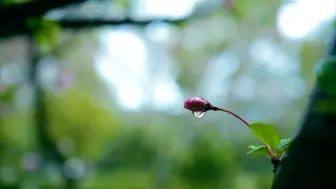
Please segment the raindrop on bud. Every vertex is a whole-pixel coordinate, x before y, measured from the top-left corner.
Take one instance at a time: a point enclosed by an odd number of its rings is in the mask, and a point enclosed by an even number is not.
[[[192,112],[195,117],[199,119],[203,118],[205,116],[205,112],[201,112],[200,111],[196,112]]]

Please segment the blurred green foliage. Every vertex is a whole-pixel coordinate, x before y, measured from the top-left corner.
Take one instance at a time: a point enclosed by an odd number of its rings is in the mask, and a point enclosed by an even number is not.
[[[39,49],[40,49],[42,53],[46,54],[47,53],[53,49],[57,48],[58,36],[59,31],[60,32],[61,28],[57,22],[55,21],[43,18],[28,18],[27,21],[27,27],[32,31],[35,42],[39,45]]]
[[[18,4],[22,4],[30,1],[32,0],[0,0],[0,5],[5,6],[9,6]]]
[[[330,57],[326,60],[325,60],[321,63],[318,66],[316,70],[317,80],[318,84],[323,92],[330,95],[335,95],[336,91],[336,89],[333,83],[329,81],[334,81],[334,79],[336,79],[335,71],[336,73],[336,57]]]
[[[75,148],[73,153],[67,155],[78,156],[85,158],[93,158],[93,159],[101,157],[105,146],[104,144],[114,135],[118,126],[118,120],[108,110],[98,103],[94,101],[84,93],[74,90],[68,90],[60,97],[49,95],[47,101],[49,122],[49,129],[50,135],[55,143],[63,137],[73,140]],[[90,135],[85,134],[90,132]]]
[[[44,91],[44,102],[46,117],[43,127],[46,132],[42,134],[50,139],[52,146],[66,162],[61,162],[45,157],[42,150],[45,145],[38,140],[41,134],[36,126],[34,118],[37,109],[32,102],[36,99],[35,87],[28,77],[34,55],[28,53],[27,38],[19,36],[15,38],[0,41],[0,189],[16,188],[29,189],[33,188],[50,189],[65,188],[66,184],[75,183],[72,188],[95,189],[112,188],[125,189],[269,189],[273,177],[270,159],[251,156],[246,156],[246,146],[257,141],[251,132],[235,120],[215,113],[207,116],[201,120],[197,120],[189,113],[175,113],[184,107],[180,103],[167,111],[152,110],[144,108],[139,111],[127,111],[121,108],[116,97],[119,87],[105,81],[96,72],[94,65],[96,60],[111,52],[105,52],[99,44],[109,38],[100,38],[101,30],[93,26],[92,30],[74,31],[64,30],[54,21],[43,18],[27,18],[27,25],[33,33],[33,38],[38,45],[40,61],[36,68],[39,87]],[[170,30],[166,42],[157,42],[145,34],[146,27],[133,28],[132,32],[137,33],[146,45],[148,62],[156,62],[151,71],[144,75],[154,81],[158,80],[158,75],[174,75],[177,85],[184,95],[197,94],[202,95],[209,91],[198,88],[216,83],[215,98],[220,106],[230,107],[251,121],[262,120],[276,126],[284,137],[290,136],[301,114],[315,77],[312,68],[324,53],[324,40],[299,41],[289,43],[276,32],[276,14],[282,1],[263,1],[257,2],[245,0],[234,0],[231,6],[217,6],[212,14],[172,24],[162,25]],[[255,59],[252,54],[250,45],[261,41],[270,43],[282,53],[289,54],[288,65],[298,65],[298,70],[287,75],[280,71],[272,72],[266,68],[274,62]],[[213,68],[221,74],[211,74],[216,81],[209,79],[202,85],[202,79],[215,60],[223,58],[222,54],[229,52],[240,58],[237,64],[231,59],[221,62],[220,67]],[[294,98],[289,84],[297,78],[302,79],[305,89],[301,97]],[[111,2],[113,10],[118,7],[131,9],[139,5],[131,1],[120,0]],[[121,56],[110,61],[125,70],[129,66],[118,60]],[[92,12],[80,10],[68,10],[66,16]],[[18,65],[17,70],[10,68],[4,74],[2,70],[12,63]],[[141,71],[132,69],[132,73],[123,75],[125,80]],[[135,96],[130,89],[126,97],[131,102]],[[114,31],[126,30],[127,26],[108,28]],[[172,71],[162,74],[170,66],[176,68],[177,72]],[[142,83],[149,92],[153,87],[147,83]],[[64,70],[69,72],[70,80],[62,74]],[[165,65],[166,59],[172,59],[172,65]],[[128,52],[126,57],[136,56],[135,52]],[[262,54],[270,54],[274,61],[273,50]],[[118,70],[111,69],[113,74],[119,76]],[[253,98],[248,98],[251,91],[255,91]],[[164,36],[166,30],[161,30],[160,36]],[[141,97],[149,101],[150,95]],[[237,65],[235,70],[228,65]],[[139,66],[138,62],[134,62],[134,67]],[[67,42],[63,47],[60,41]],[[282,59],[284,65],[288,59]],[[276,69],[287,67],[281,65]],[[91,7],[93,13],[97,10]]]

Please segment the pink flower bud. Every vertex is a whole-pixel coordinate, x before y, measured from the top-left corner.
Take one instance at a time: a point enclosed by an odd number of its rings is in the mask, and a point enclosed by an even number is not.
[[[211,106],[211,104],[207,101],[200,97],[190,97],[192,98],[187,98],[184,103],[184,108],[189,110],[193,112],[204,112],[208,111]]]

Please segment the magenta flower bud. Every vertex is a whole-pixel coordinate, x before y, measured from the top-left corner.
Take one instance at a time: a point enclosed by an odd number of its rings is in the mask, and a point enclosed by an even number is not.
[[[249,126],[249,123],[242,118],[240,116],[229,110],[224,109],[214,106],[210,103],[204,99],[200,97],[189,97],[191,98],[187,98],[184,103],[184,108],[191,111],[196,118],[201,119],[203,116],[204,118],[205,113],[210,110],[215,111],[220,111],[228,113],[234,116],[248,126]]]
[[[184,103],[184,108],[189,110],[193,112],[205,112],[209,110],[210,110],[211,104],[207,101],[200,97],[190,97],[192,98],[187,98]]]

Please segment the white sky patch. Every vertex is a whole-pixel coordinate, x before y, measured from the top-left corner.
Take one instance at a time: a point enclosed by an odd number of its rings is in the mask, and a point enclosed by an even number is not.
[[[240,77],[233,87],[233,94],[243,100],[244,100],[248,101],[253,99],[256,95],[257,84],[255,82],[252,78],[245,76]]]
[[[142,85],[148,80],[147,75],[148,75],[146,67],[147,57],[147,53],[146,48],[141,38],[139,38],[136,34],[126,30],[110,30],[102,33],[101,39],[104,52],[99,57],[99,59],[96,65],[97,70],[104,79],[113,86],[110,90],[115,92],[117,96],[119,105],[127,109],[136,110],[140,109],[142,105],[142,100],[145,95],[142,89]]]
[[[144,106],[161,110],[170,110],[179,104],[183,103],[181,95],[182,94],[174,78],[174,74],[170,73],[173,70],[165,68],[168,66],[162,65],[161,69],[157,70],[157,75],[161,75],[163,77],[155,77],[155,74],[150,73],[149,62],[147,55],[147,50],[144,42],[134,31],[123,29],[118,30],[112,30],[104,31],[101,36],[102,53],[97,56],[96,68],[101,77],[110,85],[110,91],[116,95],[116,101],[122,109],[137,111],[144,107]],[[157,64],[165,64],[161,62]]]
[[[166,17],[178,19],[179,18],[183,18],[189,16],[192,12],[197,1],[193,0],[142,0],[137,1],[139,2],[137,9],[138,14],[141,14],[141,16],[148,17],[153,17],[166,18]]]
[[[157,82],[154,86],[153,91],[153,102],[152,102],[155,108],[160,109],[171,109],[179,105],[179,104],[183,105],[182,99],[180,94],[181,94],[180,88],[179,87],[175,82],[171,82],[169,78],[167,79],[162,79]],[[182,109],[180,108],[175,108],[178,109]]]
[[[287,3],[283,5],[280,9],[278,13],[278,21],[277,25],[279,30],[284,36],[295,39],[299,39],[304,37],[314,30],[324,21],[336,16],[336,0],[295,0],[297,1]]]
[[[238,56],[232,52],[222,52],[211,60],[206,67],[200,84],[199,93],[203,96],[208,100],[214,103],[221,103],[225,101],[225,97],[228,95],[229,85],[231,81],[230,77],[239,69],[240,65],[240,60]]]
[[[253,60],[260,65],[265,66],[268,72],[275,75],[285,76],[291,74],[295,73],[299,70],[299,66],[298,63],[293,60],[282,50],[275,44],[268,40],[267,39],[259,38],[260,39],[255,39],[251,44],[249,50],[249,52]]]

